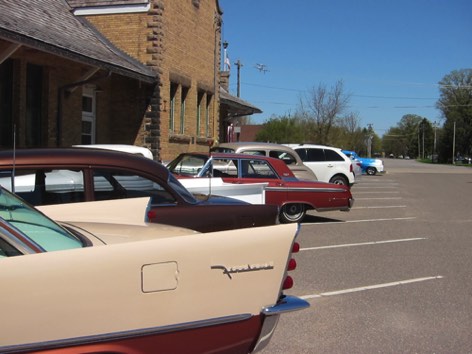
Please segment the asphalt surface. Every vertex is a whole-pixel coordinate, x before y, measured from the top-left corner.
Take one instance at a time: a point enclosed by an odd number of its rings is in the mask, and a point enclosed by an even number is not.
[[[422,164],[412,160],[385,159],[386,174],[377,176],[365,176],[351,189],[355,200],[354,208],[349,212],[310,213],[304,220],[298,239],[302,249],[295,257],[299,266],[292,274],[295,286],[286,293],[306,298],[312,306],[308,309],[283,315],[269,344],[262,353],[472,353],[472,168],[453,166]]]

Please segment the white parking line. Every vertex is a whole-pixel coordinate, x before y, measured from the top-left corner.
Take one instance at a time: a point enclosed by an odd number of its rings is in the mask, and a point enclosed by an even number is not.
[[[344,222],[349,223],[367,222],[371,222],[384,221],[405,220],[412,220],[417,218],[415,217],[404,217],[402,218],[391,218],[373,219],[355,220],[348,220]]]
[[[413,241],[424,240],[427,238],[412,238],[408,239],[398,239],[379,241],[375,241],[358,243],[344,244],[325,246],[314,247],[300,248],[300,251],[312,250],[329,249],[333,248],[352,247],[359,246],[372,245],[385,244],[389,243],[404,242]]]
[[[383,288],[420,282],[431,280],[443,279],[443,276],[438,275],[436,276],[427,277],[421,278],[410,279],[399,281],[393,282],[373,285],[354,288],[335,291],[328,292],[301,296],[299,297],[306,300],[311,299],[325,297],[346,294],[350,293],[370,290]]]
[[[381,209],[398,208],[405,208],[408,206],[404,205],[399,205],[395,206],[371,206],[359,207],[355,207],[351,208],[351,210],[364,209]]]
[[[325,222],[302,223],[302,225],[325,225],[340,224],[353,223],[368,222],[389,221],[395,221],[412,220],[417,218],[415,217],[404,217],[402,218],[390,218],[374,219],[354,220],[339,221]]]
[[[399,191],[371,191],[357,192],[357,190],[354,194],[354,195],[367,194],[399,194]]]
[[[360,187],[354,187],[353,189],[357,190],[360,189],[385,189],[389,188],[388,189],[396,188],[399,186],[387,186],[381,185],[383,186],[369,187],[364,187],[358,186]]]
[[[360,200],[396,200],[403,199],[400,197],[376,197],[358,198],[357,197],[353,198],[357,201]]]

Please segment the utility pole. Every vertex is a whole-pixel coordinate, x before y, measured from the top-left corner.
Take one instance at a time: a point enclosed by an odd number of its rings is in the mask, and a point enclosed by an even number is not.
[[[238,59],[235,64],[237,68],[237,97],[240,97],[240,70],[243,65],[239,59]]]
[[[372,129],[373,124],[369,123],[368,126],[368,130],[369,134],[367,138],[367,155],[369,158],[371,157],[372,145],[373,134],[372,133],[373,127]]]
[[[425,157],[425,149],[424,145],[425,137],[425,120],[423,120],[422,127],[422,157],[423,161]]]
[[[453,141],[452,158],[452,164],[455,164],[455,144],[456,128],[456,123],[454,120],[453,127]]]

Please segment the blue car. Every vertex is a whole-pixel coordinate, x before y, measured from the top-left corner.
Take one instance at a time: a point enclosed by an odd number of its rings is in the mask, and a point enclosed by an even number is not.
[[[347,150],[342,150],[342,152],[352,160],[359,161],[361,164],[362,173],[369,175],[375,175],[378,173],[384,173],[384,168],[383,162],[381,159],[371,158],[364,158],[359,156],[356,152]]]

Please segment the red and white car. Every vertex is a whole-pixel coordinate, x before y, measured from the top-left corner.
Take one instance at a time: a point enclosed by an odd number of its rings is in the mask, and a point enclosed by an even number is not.
[[[348,186],[331,183],[308,181],[297,179],[292,172],[282,160],[274,158],[244,154],[208,153],[183,153],[166,166],[177,178],[204,177],[221,177],[225,183],[244,184],[265,182],[269,184],[265,188],[265,203],[280,206],[279,220],[285,223],[300,222],[305,216],[307,210],[328,211],[332,210],[349,211],[354,202],[352,195]]]

